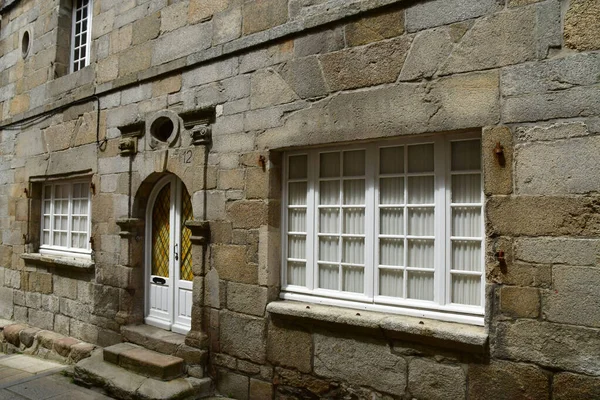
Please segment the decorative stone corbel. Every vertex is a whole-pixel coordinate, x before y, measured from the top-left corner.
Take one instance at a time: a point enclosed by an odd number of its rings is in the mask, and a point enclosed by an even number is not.
[[[210,145],[212,136],[212,131],[211,126],[207,125],[196,125],[189,130],[193,145]]]
[[[122,218],[116,220],[116,224],[120,227],[121,231],[120,230],[119,234],[122,238],[129,238],[139,236],[142,232],[144,224],[143,219],[137,218]]]
[[[121,156],[127,156],[131,155],[136,154],[137,150],[137,138],[133,137],[126,137],[128,138],[124,138],[120,139],[119,146],[118,146],[120,153]]]
[[[210,239],[210,227],[208,221],[201,221],[189,220],[185,222],[185,226],[189,228],[192,234],[190,239],[193,244],[198,244],[200,245],[208,243]]]

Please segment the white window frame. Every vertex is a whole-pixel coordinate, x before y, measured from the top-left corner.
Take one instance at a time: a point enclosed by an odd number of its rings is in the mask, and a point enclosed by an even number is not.
[[[72,73],[82,69],[90,64],[90,52],[91,44],[93,0],[73,0],[72,13],[71,45],[70,48],[70,73]],[[82,20],[87,20],[86,30],[81,30],[80,34],[76,34],[77,24]],[[75,45],[76,36],[80,36],[84,34],[85,32],[86,38],[85,43],[81,42],[77,48]],[[83,57],[79,54],[79,58],[75,59],[75,50],[78,50],[85,45],[85,53]],[[85,7],[87,7],[87,13],[83,14],[81,20],[77,19],[77,12],[83,9]],[[88,1],[88,5],[83,5],[79,8],[77,6],[78,1],[82,1],[82,5],[86,1]],[[83,66],[79,65],[80,61],[84,62]],[[77,63],[77,70],[75,64]]]
[[[281,275],[282,289],[280,297],[283,299],[377,311],[484,326],[485,294],[485,246],[483,176],[483,161],[478,172],[481,177],[481,201],[474,205],[481,206],[481,238],[480,270],[475,273],[460,271],[465,274],[481,275],[481,307],[451,303],[451,270],[449,266],[451,258],[451,207],[451,182],[450,151],[451,142],[478,139],[482,140],[480,133],[465,133],[463,134],[424,136],[366,143],[290,151],[284,154],[281,219],[282,251]],[[378,242],[379,222],[377,211],[379,148],[434,143],[435,206],[435,246],[434,301],[404,299],[377,295],[379,278],[377,264],[379,248]],[[316,288],[318,240],[317,234],[318,214],[316,210],[318,185],[319,181],[318,170],[319,161],[319,154],[327,151],[340,152],[358,149],[366,149],[365,194],[365,292],[361,294]],[[287,285],[288,242],[288,175],[289,157],[304,154],[308,156],[306,222],[306,286]],[[404,177],[408,176],[405,157]],[[405,207],[407,202],[405,181]],[[405,221],[408,215],[404,212]],[[406,261],[406,245],[404,249]]]
[[[61,180],[49,182],[44,184],[42,189],[41,206],[40,239],[40,246],[39,253],[43,254],[74,257],[91,259],[92,250],[90,241],[91,233],[91,195],[89,190],[90,184],[89,180],[78,179],[65,181]],[[88,188],[87,215],[86,243],[86,248],[70,247],[72,237],[73,227],[73,186],[76,184],[84,184]],[[58,185],[68,185],[69,187],[67,229],[67,242],[68,246],[58,246],[53,244],[54,237],[55,203],[55,194],[54,187]],[[46,228],[44,224],[44,211],[45,195],[47,190],[51,190],[50,203],[50,227]],[[44,236],[44,230],[49,229],[49,234],[50,244],[43,244]],[[81,216],[86,213],[80,213]]]

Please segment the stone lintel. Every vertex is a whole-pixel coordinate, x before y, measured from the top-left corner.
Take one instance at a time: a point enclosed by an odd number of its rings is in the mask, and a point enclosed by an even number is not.
[[[88,271],[94,269],[95,265],[94,261],[86,259],[80,259],[72,257],[42,254],[36,253],[25,253],[20,256],[27,263],[37,264],[49,267]]]
[[[192,233],[191,240],[193,244],[203,244],[207,243],[210,239],[210,227],[208,221],[201,221],[189,220],[185,222],[185,226],[189,228]]]
[[[267,311],[272,314],[288,318],[292,317],[306,319],[327,324],[338,324],[365,329],[373,329],[382,332],[386,338],[398,339],[461,350],[474,353],[481,353],[487,351],[488,341],[488,334],[485,327],[391,314],[361,310],[354,310],[332,306],[285,300],[273,302],[267,305]]]

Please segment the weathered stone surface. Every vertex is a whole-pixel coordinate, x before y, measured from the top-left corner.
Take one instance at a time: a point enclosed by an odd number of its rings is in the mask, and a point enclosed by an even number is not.
[[[495,0],[483,0],[479,1],[459,0],[438,0],[420,3],[410,6],[406,11],[406,28],[410,32],[470,19],[493,13],[502,9],[503,4]]]
[[[219,274],[219,278],[221,279],[244,283],[253,284],[257,284],[257,270],[253,265],[249,265],[246,261],[246,250],[245,246],[231,245],[218,245],[212,247],[213,255],[213,266]]]
[[[230,220],[233,224],[233,228],[242,228],[249,229],[258,228],[262,225],[267,225],[267,204],[263,201],[236,201],[227,206],[227,214]]]
[[[377,85],[396,81],[403,65],[408,50],[410,46],[411,38],[407,36],[403,36],[389,41],[376,43],[368,46],[349,49],[327,54],[320,56],[321,63],[326,81],[331,91],[336,91]]]
[[[241,313],[259,316],[263,316],[265,312],[265,308],[267,303],[267,288],[263,287],[232,282],[230,282],[227,287],[227,305],[228,309]]]
[[[221,351],[236,357],[259,363],[264,363],[266,356],[266,336],[265,321],[260,318],[251,317],[229,312],[220,312],[220,337]]]
[[[250,379],[250,389],[249,398],[258,400],[261,399],[269,399],[273,397],[273,385],[268,382],[263,381],[255,379]]]
[[[508,127],[499,126],[497,127],[484,128],[482,136],[482,143],[484,179],[484,192],[488,195],[504,195],[511,194],[513,190],[513,164],[514,150],[513,137],[512,133]],[[502,148],[502,154],[496,156],[495,149],[498,142]]]
[[[570,238],[518,238],[515,242],[515,258],[526,262],[542,264],[563,264],[579,266],[592,266],[597,265],[600,255],[600,241],[596,239]]]
[[[230,2],[229,0],[190,0],[189,5],[189,9],[188,20],[190,24],[195,24],[195,23],[209,19],[212,15],[225,9],[229,6]]]
[[[580,121],[570,122],[538,125],[521,127],[517,128],[515,134],[518,141],[532,142],[539,141],[551,141],[561,139],[567,139],[577,137],[588,136],[590,132],[587,124]]]
[[[528,195],[545,195],[582,194],[600,191],[600,174],[596,173],[600,168],[600,161],[594,155],[600,151],[600,137],[590,137],[588,138],[574,138],[567,141],[560,141],[549,143],[536,143],[519,145],[516,150],[515,158],[516,162],[515,166],[516,186],[519,194]],[[572,156],[577,153],[577,157]]]
[[[432,361],[417,358],[410,361],[408,368],[408,390],[414,398],[421,399],[457,399],[465,397],[466,389],[466,376],[464,371],[461,366],[442,364]]]
[[[152,65],[159,65],[207,48],[212,44],[212,23],[205,23],[184,27],[161,36],[154,45],[152,57]]]
[[[468,400],[503,399],[548,399],[550,387],[549,378],[548,374],[538,367],[533,365],[514,363],[498,360],[494,360],[487,364],[470,364],[468,370]]]
[[[296,328],[271,322],[269,325],[267,347],[267,357],[269,361],[277,365],[294,368],[302,372],[311,373],[311,362],[313,350],[312,341],[312,336],[309,332]]]
[[[288,103],[293,101],[298,98],[296,94],[279,74],[271,69],[257,71],[252,77],[251,84],[251,108],[254,109]]]
[[[600,24],[597,23],[600,19],[600,4],[594,0],[575,0],[570,2],[565,18],[564,34],[565,38],[565,43],[567,47],[581,51],[594,50],[600,49]]]
[[[260,0],[258,1],[248,2],[244,3],[243,10],[243,34],[246,35],[268,29],[282,24],[286,22],[288,17],[288,0]]]
[[[487,233],[500,235],[557,236],[576,235],[580,236],[597,235],[600,231],[600,205],[592,198],[577,197],[525,196],[518,197],[494,197],[487,201],[486,205],[487,223]]]
[[[188,2],[177,2],[161,9],[160,14],[160,29],[161,33],[168,32],[178,29],[186,25],[188,18]]]
[[[578,327],[553,323],[530,320],[520,320],[513,323],[503,322],[498,324],[496,341],[492,348],[493,356],[517,361],[532,362],[542,366],[567,370],[592,375],[600,375],[600,355],[596,350],[600,345],[600,335],[597,329]]]
[[[224,370],[220,370],[218,374],[217,392],[236,399],[245,400],[249,398],[249,377]]]
[[[402,358],[392,354],[387,343],[379,342],[365,338],[359,341],[351,339],[315,334],[314,339],[314,371],[317,375],[329,378],[337,378],[350,381],[356,384],[370,386],[377,390],[396,395],[403,395],[406,387],[406,361]]]
[[[19,332],[19,339],[22,344],[26,347],[30,347],[33,345],[35,338],[36,334],[40,331],[40,329],[31,327],[24,329]]]
[[[293,47],[294,53],[297,57],[302,57],[317,54],[324,54],[340,50],[345,47],[344,38],[344,30],[339,28],[335,28],[308,34],[295,39]]]
[[[568,373],[559,373],[554,376],[552,388],[552,400],[584,400],[596,398],[600,398],[600,378],[589,377],[587,376]]]
[[[5,326],[3,330],[3,335],[5,340],[9,343],[13,345],[18,347],[20,343],[20,332],[29,327],[23,324],[10,324],[12,325]]]
[[[299,97],[303,99],[308,98],[323,96],[327,94],[328,90],[324,80],[320,65],[316,57],[307,57],[304,58],[292,60],[283,65],[279,73]]]
[[[600,328],[600,298],[598,295],[598,286],[600,283],[600,269],[595,268],[564,266],[553,266],[553,289],[546,294],[545,298],[543,312],[547,320],[555,322],[576,325],[581,325]]]
[[[39,328],[48,330],[52,330],[54,326],[54,314],[50,312],[30,308],[28,312],[28,320],[29,324]]]
[[[401,35],[404,31],[404,10],[395,10],[395,11],[383,13],[362,18],[357,21],[348,24],[345,29],[346,39],[348,46],[355,46],[362,45],[395,37]]]
[[[132,44],[135,45],[154,39],[159,36],[162,18],[164,18],[164,14],[154,13],[144,18],[133,22],[132,33]]]
[[[503,286],[500,291],[500,309],[502,313],[511,316],[529,318],[536,318],[539,316],[540,308],[540,300],[539,289],[533,288]]]
[[[225,43],[231,41],[240,37],[242,24],[242,7],[233,7],[228,10],[215,14],[214,16],[213,45]]]
[[[0,287],[0,318],[13,319],[13,289],[6,287]]]

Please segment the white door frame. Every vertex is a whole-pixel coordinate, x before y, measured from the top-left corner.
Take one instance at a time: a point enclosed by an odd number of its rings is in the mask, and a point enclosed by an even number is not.
[[[180,280],[181,242],[181,226],[182,190],[185,190],[182,181],[174,175],[169,175],[159,180],[155,185],[148,199],[146,214],[144,283],[145,287],[145,323],[157,327],[179,333],[185,334],[190,330],[191,324],[192,281]],[[169,220],[170,224],[169,241],[169,278],[160,277],[167,282],[163,285],[153,285],[151,281],[155,277],[151,275],[152,269],[152,216],[158,194],[167,184],[171,184]],[[163,310],[151,307],[151,294],[153,290],[162,290]]]

